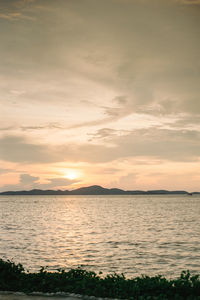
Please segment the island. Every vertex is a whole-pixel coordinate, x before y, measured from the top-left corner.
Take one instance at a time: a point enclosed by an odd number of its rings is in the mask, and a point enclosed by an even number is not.
[[[0,195],[186,195],[190,196],[200,194],[200,192],[192,192],[192,193],[182,190],[173,191],[163,190],[150,190],[146,191],[138,190],[124,190],[116,188],[110,188],[110,189],[102,187],[98,185],[91,185],[93,186],[84,187],[72,190],[47,190],[35,189],[29,190],[13,191],[9,191],[1,192]]]

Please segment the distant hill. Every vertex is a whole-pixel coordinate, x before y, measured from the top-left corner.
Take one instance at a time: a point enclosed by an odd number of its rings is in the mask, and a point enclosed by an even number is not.
[[[98,185],[92,185],[92,186],[75,189],[70,191],[68,190],[47,190],[35,189],[27,191],[26,190],[18,191],[11,191],[1,192],[0,195],[185,195],[200,194],[200,192],[189,193],[186,191],[178,191],[156,190],[143,191],[139,190],[130,190],[126,191],[121,189],[115,188],[107,189],[109,188],[104,188]]]

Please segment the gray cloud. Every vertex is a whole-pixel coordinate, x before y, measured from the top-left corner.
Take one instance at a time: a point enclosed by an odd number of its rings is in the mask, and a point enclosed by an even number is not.
[[[171,130],[157,129],[153,128],[150,130],[139,130],[128,135],[116,139],[116,143],[120,146],[119,147],[118,151],[122,153],[126,152],[128,156],[146,156],[155,157],[161,159],[165,159],[173,161],[189,161],[198,160],[200,156],[200,133],[196,131],[186,131]]]
[[[173,129],[180,128],[178,129],[182,128],[183,130],[186,129],[192,129],[198,131],[200,131],[200,116],[199,114],[193,115],[189,114],[185,114],[176,121],[173,124],[171,128],[175,128]]]
[[[90,134],[91,136],[91,140],[90,138],[91,142],[93,139],[102,139],[111,138],[111,137],[116,135],[120,132],[117,130],[116,130],[108,128],[103,128],[99,129],[95,134]]]
[[[30,29],[19,27],[13,28],[16,36],[21,36],[20,41],[14,40],[15,47],[9,47],[9,52],[2,51],[7,69],[10,63],[9,57],[13,57],[11,70],[20,68],[24,71],[18,75],[30,73],[35,83],[37,72],[37,68],[40,64],[40,74],[50,72],[50,77],[55,79],[54,72],[61,77],[59,82],[63,82],[63,76],[67,78],[75,76],[87,79],[95,83],[99,83],[114,88],[120,93],[128,96],[129,109],[137,110],[160,100],[156,96],[157,91],[162,91],[166,94],[164,98],[169,98],[176,102],[179,95],[179,105],[178,109],[187,110],[187,103],[199,93],[198,75],[199,43],[199,19],[188,12],[187,8],[182,9],[176,1],[154,1],[154,6],[147,1],[95,1],[90,0],[73,2],[60,0],[56,3],[50,0],[45,4],[48,9],[42,12],[35,7],[35,12],[40,18],[36,24],[32,24]],[[61,90],[59,86],[55,91],[51,91],[44,100],[49,90],[39,91],[34,90],[26,96],[35,101],[42,95],[44,101],[59,101]],[[8,36],[4,35],[4,46],[9,43]],[[29,56],[25,56],[24,49],[29,49]],[[69,85],[69,80],[66,80],[65,84]],[[50,79],[48,75],[45,81]],[[125,107],[128,103],[122,103]],[[68,102],[67,96],[64,101]],[[17,68],[13,68],[16,63]],[[56,97],[51,96],[55,93]]]
[[[180,0],[185,4],[194,6],[195,5],[200,5],[200,1],[198,0]]]
[[[90,142],[86,144],[69,144],[53,146],[44,144],[42,145],[30,143],[23,138],[15,137],[4,137],[1,141],[1,146],[0,159],[17,162],[26,163],[48,163],[65,161],[97,163],[113,161],[114,160],[127,157],[149,157],[159,159],[165,159],[173,161],[194,161],[199,159],[200,155],[200,132],[193,130],[179,130],[159,129],[153,128],[146,130],[136,130],[124,135],[107,135],[107,141],[113,146],[107,146]],[[97,132],[97,136],[99,139],[99,132]]]
[[[15,162],[28,163],[47,163],[56,161],[60,161],[59,160],[57,156],[54,152],[52,154],[48,146],[39,144],[34,144],[29,142],[25,140],[25,138],[17,136],[5,136],[0,139],[0,158],[3,160]]]
[[[16,136],[6,136],[0,139],[0,159],[13,162],[26,163],[49,163],[67,161],[80,161],[101,162],[108,161],[112,160],[113,155],[108,148],[102,145],[86,144],[79,144],[59,145],[55,146],[43,144],[37,144],[31,143],[26,139],[22,137]]]
[[[24,185],[29,184],[31,184],[37,182],[39,179],[39,177],[32,176],[28,174],[21,174],[20,177],[20,184],[26,184]]]
[[[60,129],[58,130],[63,130],[68,129],[64,127],[57,123],[52,123],[54,122],[42,125],[25,126],[14,126],[0,127],[0,131],[8,131],[8,132],[13,130],[30,131],[47,130],[45,129],[51,130]]]
[[[0,131],[9,131],[15,128],[13,126],[9,126],[7,127],[0,127]]]
[[[67,129],[65,128],[59,124],[57,123],[49,123],[49,124],[41,126],[22,126],[19,128],[23,131],[27,131],[38,130],[48,129],[49,130],[54,129],[52,130],[57,129],[61,130],[63,129]]]
[[[12,169],[0,168],[0,174],[5,174],[13,172]]]
[[[177,130],[157,129],[153,128],[148,130],[137,130],[125,135],[109,136],[108,141],[114,146],[108,147],[100,145],[83,145],[78,149],[76,159],[93,162],[105,162],[127,157],[149,157],[159,159],[164,159],[172,161],[192,161],[199,160],[200,154],[200,132],[192,130]],[[99,134],[97,131],[97,135],[99,138]]]
[[[1,11],[0,15],[0,19],[5,19],[11,21],[24,20],[22,19],[29,20],[33,20],[33,16],[32,18],[30,14],[30,9],[29,9],[32,4],[38,0],[13,0],[5,1],[7,0],[2,0],[0,4]]]
[[[30,174],[21,174],[19,178],[19,183],[17,184],[10,184],[2,186],[1,190],[3,191],[14,190],[26,190],[37,189],[56,189],[60,187],[64,187],[64,188],[72,184],[73,183],[78,182],[78,180],[71,180],[63,178],[50,178],[46,180],[49,182],[42,184],[39,183],[40,178],[35,176],[31,176]]]
[[[19,190],[30,189],[34,188],[35,185],[37,185],[39,178],[39,177],[32,176],[28,174],[20,174],[19,179],[19,183],[17,184],[7,184],[3,186],[2,186],[1,190],[3,191],[12,190]]]

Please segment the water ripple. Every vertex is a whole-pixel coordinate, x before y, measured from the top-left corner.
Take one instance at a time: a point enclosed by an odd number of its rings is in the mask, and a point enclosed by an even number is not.
[[[129,276],[144,274],[152,275],[160,273],[169,276],[179,275],[181,270],[186,269],[196,272],[200,270],[200,247],[199,243],[200,225],[200,197],[174,196],[94,196],[75,196],[71,197],[61,196],[2,196],[0,200],[0,257],[6,258],[23,263],[26,268],[32,271],[38,270],[42,266],[49,266],[49,270],[65,269],[81,266],[94,271],[103,271],[104,273],[115,272],[123,273]]]

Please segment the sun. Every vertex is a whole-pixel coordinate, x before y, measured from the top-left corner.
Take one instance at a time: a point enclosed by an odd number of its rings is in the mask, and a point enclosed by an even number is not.
[[[78,173],[77,175],[76,171],[72,170],[68,170],[64,176],[66,178],[70,180],[74,180],[75,179],[78,177]]]

